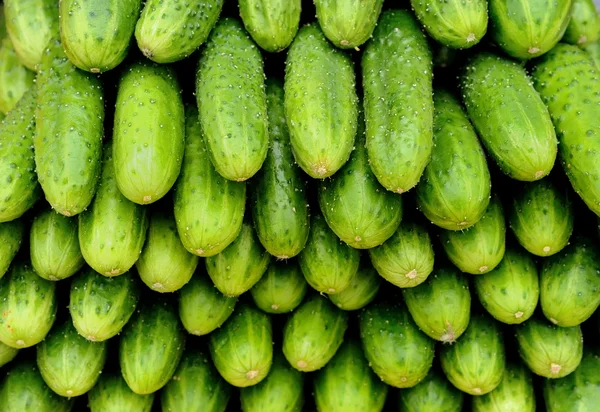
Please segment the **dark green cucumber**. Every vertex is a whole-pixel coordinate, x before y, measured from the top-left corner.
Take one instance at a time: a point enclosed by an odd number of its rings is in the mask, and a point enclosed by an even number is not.
[[[35,74],[22,65],[17,56],[9,36],[2,41],[0,48],[0,112],[7,113],[13,108],[27,90],[34,85]]]
[[[269,138],[263,60],[259,50],[237,19],[225,18],[219,21],[213,30],[203,51],[198,66],[196,78],[196,94],[200,123],[210,159],[218,173],[229,180],[244,181],[255,175],[261,167],[267,155]]]
[[[34,346],[43,340],[50,330],[54,322],[57,310],[56,283],[44,279],[38,276],[29,264],[20,261],[13,264],[8,274],[0,280],[0,311],[3,315],[0,319],[0,341],[9,346],[20,349]]]
[[[118,166],[114,162],[112,141],[108,141],[104,148],[102,174],[97,193],[90,207],[79,215],[79,223],[78,234],[81,251],[86,262],[97,272],[105,276],[118,276],[130,270],[138,259],[145,241],[148,224],[147,210],[142,206],[127,199],[118,188],[117,175],[116,170]]]
[[[147,0],[135,28],[135,37],[139,48],[146,57],[158,63],[169,63],[184,59],[194,52],[208,37],[211,30],[219,18],[224,0],[194,0],[182,4],[179,0]]]
[[[524,68],[516,62],[489,52],[482,52],[474,56],[463,70],[460,82],[463,98],[468,114],[488,153],[497,164],[503,173],[514,179],[522,181],[533,181],[538,180],[549,174],[554,165],[557,153],[557,139],[548,111],[532,84]]]
[[[573,4],[571,10],[571,17],[563,37],[561,41],[575,45],[581,45],[598,40],[600,36],[600,17],[593,0],[573,0]]]
[[[578,325],[589,319],[600,305],[600,253],[597,249],[597,241],[579,235],[570,245],[557,255],[543,261],[540,276],[540,302],[543,313],[552,323],[562,327],[570,327]]]
[[[96,383],[104,367],[108,351],[107,342],[92,342],[79,335],[70,318],[67,321],[55,327],[41,343],[36,347],[37,363],[44,381],[55,393],[68,398],[79,396],[89,391]]]
[[[431,161],[425,169],[421,181],[416,188],[417,207],[433,224],[447,230],[462,230],[471,227],[481,219],[490,201],[491,187],[491,179],[485,155],[474,129],[457,99],[445,89],[437,89],[434,94],[434,110],[433,137],[434,145]]]
[[[315,0],[316,16],[320,26],[327,38],[337,47],[344,49],[352,48],[356,49],[368,40],[372,34],[380,15],[383,3],[383,0],[369,0],[365,1],[343,0]]]
[[[199,257],[188,252],[183,245],[178,234],[175,220],[171,210],[163,212],[156,211],[150,216],[147,237],[141,254],[135,265],[142,281],[153,290],[161,293],[177,291],[185,285],[191,278],[199,262]]]
[[[340,292],[347,288],[358,270],[360,262],[360,252],[343,243],[328,226],[324,218],[320,215],[314,215],[311,219],[311,228],[307,244],[298,257],[299,265],[306,280],[310,286],[320,292],[332,294]]]
[[[383,410],[389,388],[371,369],[359,342],[347,339],[342,345],[328,364],[316,373],[313,383],[315,403],[318,411],[348,411],[352,410],[376,412]]]
[[[491,30],[491,35],[495,42],[507,53],[517,59],[530,59],[544,54],[554,47],[562,38],[571,18],[571,12],[572,0],[557,1],[553,0],[540,0],[525,2],[506,0],[489,0],[489,10]]]
[[[174,196],[174,214],[180,239],[189,252],[204,257],[216,255],[226,248],[239,234],[244,216],[246,199],[246,184],[242,182],[232,182],[219,175],[210,161],[202,135],[197,110],[191,106],[186,107],[186,142],[185,151],[181,173],[176,185]]]
[[[415,287],[402,289],[403,298],[415,322],[423,332],[433,339],[447,343],[453,343],[461,336],[468,326],[470,318],[471,297],[466,276],[450,266],[443,266],[438,268],[421,284]]]
[[[342,310],[351,311],[361,309],[370,303],[376,296],[381,284],[381,279],[376,270],[370,265],[365,263],[362,267],[360,267],[348,286],[341,292],[329,296],[330,300]]]
[[[107,277],[99,274],[88,267],[75,277],[71,283],[69,301],[69,309],[73,323],[79,334],[91,341],[105,341],[119,334],[134,312],[140,296],[140,288],[134,273],[129,272],[117,277]]]
[[[221,328],[212,333],[209,337],[209,347],[212,359],[220,375],[231,385],[242,388],[258,384],[268,375],[272,364],[273,352],[272,329],[271,321],[268,315],[247,304],[240,304],[235,312]]]
[[[446,378],[443,374],[435,369],[431,369],[427,376],[418,384],[414,387],[401,389],[399,392],[398,399],[399,410],[409,412],[437,412],[441,411],[450,412],[463,412],[464,394],[453,386]]]
[[[496,320],[508,324],[517,324],[522,323],[531,317],[538,304],[540,292],[538,273],[536,263],[531,255],[519,248],[509,247],[506,251],[504,258],[496,268],[483,276],[474,277],[474,287],[478,297],[483,306]]]
[[[94,73],[104,72],[112,69],[119,65],[126,57],[143,0],[106,0],[99,2],[82,2],[78,0],[59,0],[59,23],[61,38],[64,45],[65,52],[72,63],[82,70]]]
[[[302,8],[301,0],[239,0],[239,7],[240,16],[244,24],[245,28],[250,34],[255,42],[263,49],[269,52],[279,52],[285,49],[290,45],[298,30]]]
[[[125,411],[136,412],[151,412],[155,394],[141,395],[137,394],[131,390],[120,373],[103,373],[100,377],[97,383],[88,393],[88,402],[91,412],[121,412]]]
[[[311,372],[319,369],[326,365],[336,353],[343,341],[344,334],[348,326],[348,314],[334,306],[328,299],[317,294],[311,294],[290,316],[284,326],[283,333],[283,352],[290,365],[301,372]]]
[[[322,179],[333,175],[345,164],[351,153],[357,131],[358,99],[355,87],[355,74],[350,56],[330,44],[317,24],[313,23],[302,27],[296,36],[289,50],[286,62],[284,107],[294,156],[299,166],[312,178]]]
[[[132,391],[138,394],[150,394],[162,388],[173,376],[182,356],[185,346],[186,334],[180,323],[175,307],[169,301],[161,299],[152,299],[143,304],[125,328],[121,336],[119,350],[119,361],[123,377]]]
[[[536,412],[536,400],[533,383],[532,374],[521,362],[516,363],[507,363],[501,383],[492,391],[484,395],[473,397],[472,412],[500,412],[509,411]]]
[[[363,310],[359,315],[360,334],[365,355],[375,373],[387,384],[399,388],[406,388],[415,386],[425,378],[432,366],[435,342],[427,337],[417,326],[404,305],[376,302]]]
[[[5,18],[4,7],[0,7],[0,40],[6,38],[8,34],[6,28],[6,23]]]
[[[52,210],[47,209],[40,212],[32,222],[29,239],[31,262],[33,267],[39,276],[49,280],[56,281],[70,277],[82,268],[85,262],[80,249],[78,234],[78,223],[77,218],[70,218],[57,213]]]
[[[506,224],[502,205],[498,196],[493,196],[482,218],[472,227],[464,231],[450,231],[442,230],[439,235],[443,249],[451,262],[463,272],[477,275],[489,272],[495,268],[502,260],[505,252]]]
[[[253,299],[257,307],[265,312],[276,314],[291,312],[302,302],[308,288],[307,283],[296,261],[286,261],[284,262],[272,261],[267,270],[261,278],[250,290]]]
[[[254,226],[260,241],[267,251],[278,258],[283,259],[295,256],[304,248],[308,237],[310,225],[306,191],[300,169],[295,165],[290,143],[288,129],[284,113],[284,93],[282,84],[273,80],[268,80],[266,85],[267,107],[269,122],[270,146],[263,166],[254,181],[253,190],[254,195],[252,213]]]
[[[362,64],[367,147],[370,164],[375,176],[386,189],[399,193],[406,192],[417,184],[430,159],[433,143],[432,55],[425,36],[421,31],[418,21],[409,10],[390,10],[383,13],[362,58]]]
[[[0,278],[2,278],[7,272],[12,262],[19,250],[23,241],[26,229],[25,224],[22,220],[14,220],[9,222],[0,223]]]
[[[13,360],[14,360],[18,353],[19,353],[19,349],[17,349],[0,342],[0,367],[1,367],[9,363]]]
[[[183,288],[179,291],[179,315],[183,325],[189,334],[201,336],[207,335],[219,327],[228,319],[235,309],[237,298],[230,298],[225,296],[220,292],[216,288],[206,273],[197,272]]]

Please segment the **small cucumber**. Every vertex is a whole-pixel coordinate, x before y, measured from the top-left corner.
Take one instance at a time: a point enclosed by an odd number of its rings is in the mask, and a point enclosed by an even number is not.
[[[308,285],[296,261],[286,261],[284,262],[272,261],[269,266],[266,272],[250,291],[253,299],[258,308],[267,313],[277,314],[291,312],[301,303],[308,289]]]
[[[329,296],[330,300],[342,310],[351,311],[360,309],[368,305],[376,296],[381,284],[381,280],[376,271],[371,265],[364,263],[359,269],[356,274],[352,279],[349,285],[343,291]]]
[[[593,0],[572,0],[571,17],[563,37],[561,41],[575,45],[583,45],[597,40],[600,36],[600,17],[596,8],[596,5]]]
[[[103,372],[100,376],[98,382],[88,393],[88,402],[91,412],[121,412],[125,411],[136,412],[151,412],[155,394],[139,395],[134,392],[130,389],[120,373],[111,373]]]
[[[302,8],[302,0],[239,0],[239,7],[240,16],[244,24],[245,28],[250,34],[255,42],[263,49],[269,52],[279,52],[285,49],[290,45],[298,30]]]
[[[528,412],[536,412],[536,396],[531,372],[520,362],[509,362],[506,366],[501,383],[492,391],[484,395],[473,397],[472,412],[503,412],[509,410]]]
[[[9,36],[2,41],[0,48],[0,112],[7,113],[14,108],[14,107],[26,91],[34,85],[35,74],[22,65],[17,56]]]
[[[451,412],[459,412],[463,411],[464,397],[464,393],[453,386],[441,372],[434,367],[420,383],[410,388],[400,389],[398,397],[398,402],[399,410],[409,412],[436,412],[440,411]]]
[[[2,278],[7,272],[12,262],[19,250],[24,239],[25,232],[26,230],[24,220],[14,220],[9,222],[0,223],[0,278]]]

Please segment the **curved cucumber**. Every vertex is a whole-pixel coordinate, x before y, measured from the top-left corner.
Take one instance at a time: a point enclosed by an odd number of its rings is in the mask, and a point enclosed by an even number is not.
[[[593,0],[573,0],[573,4],[571,10],[571,18],[561,41],[575,45],[581,45],[598,40],[600,36],[600,17]]]
[[[250,34],[255,42],[263,49],[269,52],[279,52],[285,49],[290,45],[298,30],[302,8],[301,0],[239,0],[239,6],[240,16],[244,24],[245,28]]]
[[[34,85],[35,74],[22,65],[17,56],[9,36],[2,41],[0,48],[0,112],[7,113],[14,108],[16,104],[27,90]]]
[[[25,231],[26,231],[25,224],[22,220],[15,220],[5,223],[0,223],[0,278],[2,278],[7,272],[12,262],[19,250],[24,239]]]
[[[288,261],[282,262],[272,261],[267,270],[261,278],[252,288],[250,292],[255,303],[259,308],[265,312],[275,314],[285,313],[293,311],[302,301],[308,289],[308,285],[298,265],[295,261]]]
[[[155,394],[141,395],[137,394],[130,389],[120,373],[106,373],[102,373],[97,383],[88,393],[88,404],[92,412],[121,412],[125,411],[138,412],[151,412]]]

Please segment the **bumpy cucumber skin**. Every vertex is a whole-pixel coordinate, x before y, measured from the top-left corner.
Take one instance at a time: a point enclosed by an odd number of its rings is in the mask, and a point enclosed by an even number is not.
[[[36,71],[38,66],[41,62],[44,51],[52,38],[59,35],[59,13],[58,2],[55,0],[5,0],[4,7],[7,31],[12,41],[16,51],[23,65],[32,71]]]
[[[95,386],[88,392],[88,404],[92,412],[121,412],[125,411],[146,412],[151,412],[155,395],[154,393],[146,395],[138,395],[130,389],[120,373],[103,372]]]
[[[369,265],[365,264],[360,268],[352,279],[349,285],[343,291],[329,296],[330,300],[342,310],[351,311],[360,309],[368,305],[376,296],[381,284],[381,279],[375,269]]]
[[[510,227],[521,245],[532,254],[543,257],[553,255],[563,249],[568,243],[573,231],[574,217],[568,189],[554,184],[548,178],[543,180],[526,184],[522,189],[515,194],[512,200],[511,209],[508,216]]]
[[[0,278],[2,278],[7,272],[12,262],[19,250],[24,238],[25,232],[25,223],[21,220],[14,220],[10,222],[0,223]]]
[[[278,314],[291,312],[301,303],[308,289],[308,285],[296,261],[286,261],[284,262],[272,261],[267,270],[261,278],[252,288],[250,292],[254,301],[258,308],[267,313]]]
[[[572,0],[557,1],[553,0],[540,0],[525,2],[510,0],[489,0],[490,29],[492,38],[503,50],[514,58],[526,60],[545,54],[559,42],[563,36],[571,18],[571,12]]]
[[[322,179],[333,175],[344,165],[350,156],[357,131],[358,99],[355,84],[356,80],[353,65],[350,56],[329,43],[316,23],[302,27],[295,38],[289,50],[286,62],[285,79],[285,116],[287,120],[294,157],[299,166],[312,178]]]
[[[146,57],[158,63],[164,64],[181,60],[187,57],[206,41],[211,30],[219,18],[224,0],[194,0],[190,1],[176,0],[147,0],[135,28],[135,37],[139,48]]]
[[[50,210],[44,210],[35,217],[31,225],[30,232],[30,249],[31,263],[37,274],[46,279],[54,281],[65,279],[73,275],[83,267],[85,261],[81,253],[78,236],[78,225],[77,218],[69,218]]]
[[[489,204],[491,189],[491,179],[485,155],[474,129],[463,110],[458,100],[447,90],[439,89],[434,92],[434,145],[431,161],[425,169],[421,181],[416,188],[416,197],[419,210],[434,224],[446,230],[461,230],[469,228],[480,220]]]
[[[173,68],[145,62],[136,62],[124,71],[119,83],[114,120],[113,137],[114,141],[113,150],[117,185],[124,196],[133,202],[140,204],[150,204],[165,196],[174,184],[180,172],[185,144],[185,130],[184,107],[178,82]]]
[[[583,45],[587,43],[596,41],[600,36],[600,17],[593,0],[573,0],[571,12],[571,18],[561,41],[575,45]]]
[[[43,54],[37,78],[38,92],[36,114],[36,130],[34,139],[35,161],[38,178],[47,200],[55,211],[66,216],[73,216],[79,214],[89,206],[95,193],[98,180],[100,174],[104,115],[104,108],[102,84],[97,77],[79,70],[70,62],[64,52],[60,39],[55,37],[49,43]]]
[[[421,32],[417,19],[407,10],[391,10],[383,12],[371,40],[365,50],[362,60],[367,149],[370,165],[379,182],[388,190],[398,193],[404,193],[416,185],[430,160],[433,142],[432,56],[425,35]]]
[[[23,95],[34,83],[35,74],[22,65],[16,54],[10,38],[5,38],[2,42],[0,48],[0,112],[7,113],[12,110]]]
[[[405,307],[398,305],[393,305],[383,302],[377,302],[362,310],[359,319],[361,340],[365,355],[373,371],[387,384],[399,388],[406,388],[415,386],[425,378],[431,368],[434,356],[434,341],[430,339],[418,328]]]
[[[369,0],[365,1],[343,0],[315,0],[316,14],[319,24],[325,35],[335,46],[343,49],[354,48],[356,49],[368,40],[374,30],[381,12],[383,0]]]
[[[78,0],[59,0],[59,20],[60,34],[64,47],[65,52],[71,62],[80,69],[94,73],[106,72],[118,66],[126,57],[143,0],[111,0],[82,2]]]
[[[116,175],[117,165],[114,161],[113,152],[113,141],[108,141],[104,148],[102,175],[97,193],[90,207],[78,216],[79,222],[78,234],[81,251],[86,262],[97,272],[105,276],[117,276],[123,274],[133,267],[140,255],[145,241],[148,224],[147,210],[142,206],[127,199],[119,190]]]
[[[578,47],[560,43],[538,61],[532,73],[533,83],[548,108],[559,138],[559,159],[575,191],[593,212],[600,216],[600,163],[596,157],[600,150],[600,141],[596,137],[600,135],[600,96],[594,91],[600,86],[599,72],[589,55]]]
[[[36,203],[42,194],[35,168],[33,142],[35,131],[35,114],[37,94],[37,88],[32,86],[23,96],[16,106],[0,124],[0,162],[0,176],[3,176],[0,188],[0,223],[14,220],[20,217]]]
[[[536,412],[536,400],[533,383],[532,374],[521,362],[515,363],[509,362],[506,366],[501,383],[494,390],[487,394],[473,397],[472,412],[501,412],[509,410],[515,411],[532,412]]]
[[[293,40],[298,30],[302,8],[301,0],[239,0],[239,7],[240,16],[244,24],[245,28],[250,34],[255,42],[263,49],[269,52],[279,52],[287,48]]]
[[[269,140],[263,60],[258,48],[250,38],[237,19],[225,18],[219,21],[213,30],[201,55],[196,76],[196,97],[201,128],[210,159],[218,173],[229,180],[244,181],[252,177],[260,170],[268,152]]]
[[[446,46],[458,49],[464,49],[472,47],[479,43],[486,33],[488,28],[488,3],[484,0],[473,0],[467,1],[455,0],[451,1],[443,0],[411,0],[412,8],[428,34],[438,42]]]
[[[452,385],[442,373],[435,369],[431,369],[427,376],[417,385],[410,388],[400,389],[398,399],[399,410],[409,412],[435,412],[439,411],[454,412],[458,412],[462,411],[465,397],[463,393]]]
[[[265,162],[255,178],[252,190],[254,195],[252,211],[253,222],[259,239],[261,243],[269,253],[281,259],[286,259],[296,256],[304,247],[308,238],[310,226],[308,203],[306,198],[305,185],[300,170],[295,164],[291,148],[288,129],[284,113],[284,91],[281,83],[268,79],[266,89],[269,123],[270,145]]]
[[[530,79],[524,69],[518,63],[488,52],[482,52],[471,59],[464,69],[461,78],[461,88],[467,112],[489,154],[505,174],[514,179],[522,181],[535,181],[547,176],[554,165],[557,153],[557,138],[547,109],[531,83]]]

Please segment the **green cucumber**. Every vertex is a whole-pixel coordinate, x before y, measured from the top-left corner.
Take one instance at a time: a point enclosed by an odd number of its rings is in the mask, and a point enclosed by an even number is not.
[[[284,93],[282,83],[268,79],[266,84],[267,110],[269,122],[270,145],[264,165],[254,180],[253,191],[254,195],[252,212],[253,222],[259,239],[261,243],[269,253],[281,259],[289,258],[297,255],[304,247],[308,237],[310,225],[306,189],[300,169],[295,165],[290,143],[288,129],[284,113]]]
[[[437,412],[441,411],[450,412],[463,412],[464,394],[453,386],[446,378],[443,374],[435,369],[431,369],[427,376],[418,384],[410,388],[404,388],[399,391],[398,400],[399,410],[409,412]]]
[[[255,175],[261,167],[267,155],[269,138],[263,60],[259,50],[237,19],[223,18],[215,26],[201,55],[196,76],[196,96],[201,127],[210,159],[218,173],[229,180],[244,181]]]
[[[296,261],[288,261],[284,262],[272,261],[267,270],[261,278],[250,290],[251,295],[257,307],[263,311],[268,313],[277,314],[285,313],[293,311],[302,301],[307,291],[308,287],[307,283]]]
[[[406,192],[417,184],[430,159],[433,145],[432,55],[425,36],[421,31],[418,21],[409,10],[389,10],[382,13],[372,39],[366,48],[362,58],[362,63],[367,150],[371,167],[379,182],[387,189],[397,193]]]
[[[239,7],[240,16],[246,29],[256,43],[263,49],[269,52],[279,52],[285,49],[290,45],[298,30],[302,8],[301,0],[239,0]]]
[[[533,383],[532,374],[521,362],[516,363],[507,363],[501,383],[492,391],[484,395],[473,397],[472,412],[500,412],[509,411],[536,412],[536,400]]]
[[[330,300],[342,310],[351,311],[360,309],[368,305],[376,296],[381,284],[381,279],[376,270],[370,265],[365,263],[360,267],[348,286],[341,292],[329,295]]]
[[[425,378],[432,366],[435,342],[427,337],[417,326],[404,305],[382,302],[376,302],[363,310],[359,317],[359,325],[361,340],[365,355],[373,371],[387,384],[399,388],[406,388],[415,386]]]
[[[317,24],[313,23],[300,28],[287,54],[284,89],[285,93],[284,106],[294,158],[300,167],[312,178],[321,179],[332,176],[346,163],[352,150],[357,130],[358,102],[353,64],[350,56],[330,44]]]
[[[575,45],[581,45],[598,40],[600,36],[600,17],[593,0],[573,0],[573,4],[571,10],[571,17],[563,37],[561,41]]]
[[[0,223],[0,278],[2,278],[7,272],[12,262],[19,250],[24,239],[26,229],[23,220],[15,220],[8,222]]]
[[[102,373],[97,383],[88,393],[88,402],[91,412],[121,412],[125,411],[138,412],[151,412],[155,394],[141,395],[137,394],[130,389],[120,373]]]
[[[182,4],[179,0],[147,0],[135,27],[135,37],[139,48],[146,57],[158,63],[169,63],[181,60],[187,57],[206,41],[211,30],[219,18],[224,0],[193,0]]]
[[[14,360],[18,353],[19,353],[19,349],[14,348],[7,345],[1,342],[0,343],[0,367],[1,367],[9,363],[13,360]]]
[[[6,23],[5,18],[4,7],[0,7],[0,40],[6,38],[8,34],[6,28]]]
[[[16,104],[27,90],[34,85],[35,74],[22,65],[17,56],[9,36],[2,41],[0,48],[0,112],[7,113],[14,108]]]
[[[588,54],[593,60],[596,65],[597,68],[600,68],[600,40],[598,40],[594,42],[589,42],[583,45],[581,48],[587,52]]]
[[[118,66],[126,57],[143,0],[107,0],[99,2],[82,2],[78,0],[59,0],[59,24],[61,38],[67,55],[70,61],[80,69],[94,73],[106,72]]]
[[[182,169],[175,188],[174,199],[174,214],[180,239],[188,251],[196,255],[205,257],[216,255],[226,248],[240,233],[242,223],[245,210],[246,196],[246,184],[242,182],[232,182],[219,175],[212,165],[201,133],[197,110],[191,106],[186,107],[186,143]]]
[[[333,357],[342,343],[348,324],[348,315],[343,311],[335,306],[327,299],[317,294],[311,294],[291,315],[286,322],[283,329],[283,354],[292,367],[303,372],[310,372],[320,369],[328,363]]]

